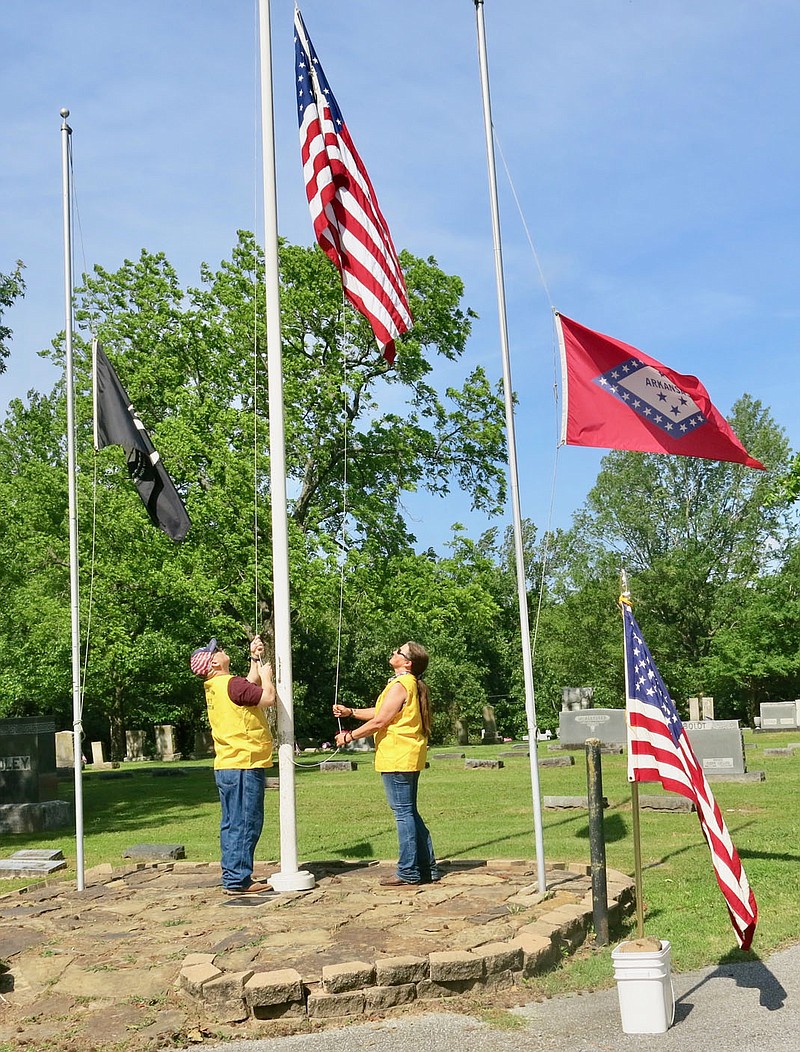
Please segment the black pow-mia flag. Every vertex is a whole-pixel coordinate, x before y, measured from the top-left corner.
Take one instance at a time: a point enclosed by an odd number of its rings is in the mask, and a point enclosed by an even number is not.
[[[181,499],[115,371],[100,345],[96,341],[93,345],[94,377],[95,443],[97,449],[112,445],[120,445],[125,453],[128,469],[144,504],[151,522],[160,528],[175,542],[183,541],[190,527],[191,523]]]

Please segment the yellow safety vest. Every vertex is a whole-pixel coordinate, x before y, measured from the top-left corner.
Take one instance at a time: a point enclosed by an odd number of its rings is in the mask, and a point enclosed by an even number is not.
[[[254,706],[238,705],[229,698],[228,687],[232,675],[216,675],[204,681],[208,715],[215,747],[215,769],[241,769],[268,768],[272,766],[272,738],[264,709]]]
[[[407,696],[405,703],[388,727],[375,732],[375,769],[380,772],[397,772],[420,771],[425,767],[427,752],[427,740],[423,731],[419,702],[417,680],[411,673],[404,673],[391,679],[378,698],[375,705],[376,716],[388,691],[398,681],[406,688]]]

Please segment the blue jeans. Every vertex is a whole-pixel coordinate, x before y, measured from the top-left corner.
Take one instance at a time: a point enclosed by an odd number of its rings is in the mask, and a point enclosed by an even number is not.
[[[257,769],[221,769],[214,772],[222,810],[220,832],[222,883],[226,889],[243,889],[251,884],[256,845],[262,832],[264,815],[265,771],[262,767]]]
[[[417,809],[417,791],[420,771],[408,772],[382,772],[382,778],[387,800],[394,814],[397,828],[399,848],[397,875],[399,879],[412,883],[424,883],[438,880],[441,875],[436,862],[430,834]]]

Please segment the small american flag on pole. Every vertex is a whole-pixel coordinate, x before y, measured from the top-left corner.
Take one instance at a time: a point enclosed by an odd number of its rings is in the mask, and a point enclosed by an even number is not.
[[[394,339],[412,326],[406,286],[390,233],[366,170],[356,149],[304,25],[299,9],[294,9],[297,100],[303,170],[312,221],[318,243],[340,272],[344,291],[348,299],[368,319],[385,359],[391,363],[395,357]]]
[[[695,755],[668,691],[658,671],[628,602],[621,600],[624,623],[628,736],[628,780],[637,782],[658,781],[666,790],[680,794],[694,801],[702,830],[709,847],[716,878],[725,900],[738,943],[744,951],[750,948],[757,921],[757,905],[738,855],[703,771]]]

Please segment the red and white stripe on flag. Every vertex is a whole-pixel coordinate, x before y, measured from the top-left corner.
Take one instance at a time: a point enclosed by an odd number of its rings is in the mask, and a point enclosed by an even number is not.
[[[715,875],[725,900],[738,943],[744,951],[750,948],[757,921],[757,905],[737,851],[667,689],[657,669],[628,603],[621,602],[625,627],[628,742],[628,780],[638,782],[657,781],[668,791],[680,794],[694,802],[703,834],[709,846]]]
[[[340,272],[344,292],[350,301],[368,320],[384,356],[391,363],[395,357],[394,339],[412,326],[412,321],[405,282],[391,236],[367,172],[356,149],[304,25],[300,11],[295,8],[295,46],[298,112],[303,173],[313,226],[318,243]]]

